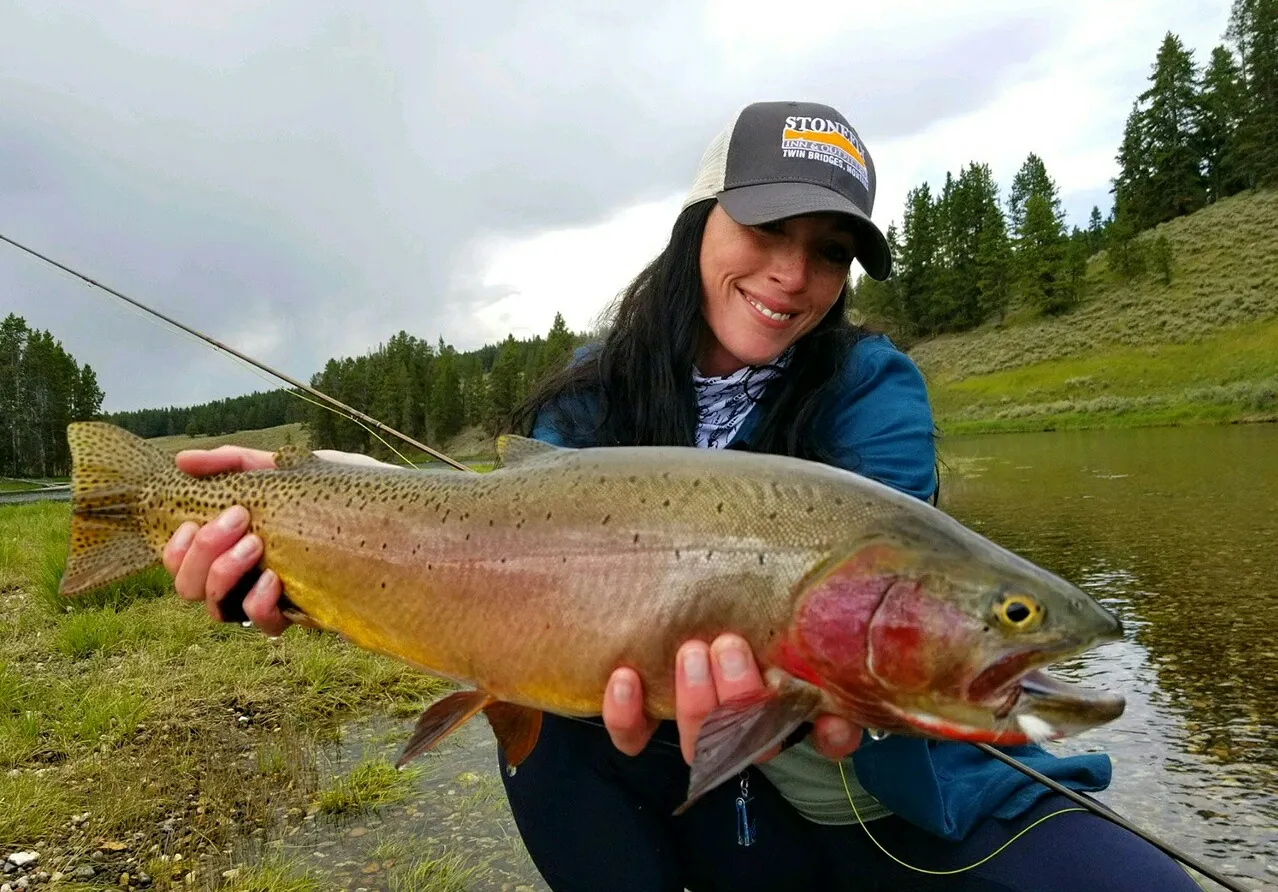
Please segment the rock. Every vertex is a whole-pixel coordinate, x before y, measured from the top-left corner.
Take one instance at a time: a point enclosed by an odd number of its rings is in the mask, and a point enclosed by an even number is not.
[[[129,848],[128,844],[117,840],[104,840],[99,844],[99,849],[109,852],[118,852],[127,850]]]
[[[152,883],[152,879],[149,875],[142,871],[138,871],[136,878],[138,886],[148,886]]]
[[[367,828],[363,827],[355,827],[349,831],[348,836],[352,838],[356,838],[361,837],[367,833]]]
[[[20,869],[17,866],[6,860],[3,864],[3,872],[7,874],[13,873]]]
[[[39,853],[34,851],[20,851],[10,854],[7,860],[18,867],[24,867],[39,860]]]
[[[1267,873],[1274,876],[1278,876],[1278,863],[1271,863],[1266,865],[1265,869]]]
[[[362,873],[367,874],[377,873],[380,869],[378,862],[370,862],[362,868]]]
[[[18,878],[13,884],[15,890],[22,889],[24,890],[29,888],[30,884],[30,878],[24,875]]]
[[[78,879],[90,879],[96,875],[96,871],[91,865],[81,865],[72,872],[72,876]]]
[[[130,886],[131,876],[126,872],[120,874],[118,881],[121,887],[125,887]]]
[[[12,887],[9,883],[5,883],[2,885],[0,885],[0,892],[14,892]]]
[[[233,879],[239,874],[240,870],[239,868],[232,868],[223,871],[221,875],[223,879]]]

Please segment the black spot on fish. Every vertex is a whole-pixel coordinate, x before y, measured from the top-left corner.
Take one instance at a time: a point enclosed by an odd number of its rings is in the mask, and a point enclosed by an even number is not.
[[[640,535],[636,532],[633,537],[633,543],[637,544],[639,541]]]
[[[717,513],[722,513],[723,511],[724,506],[722,502],[719,502],[716,508]]]
[[[765,561],[765,555],[762,553],[758,553],[758,559],[760,566],[764,565]]]
[[[611,515],[607,513],[604,517],[601,525],[607,525],[610,519]]]
[[[552,516],[552,512],[548,511],[547,512],[545,516],[545,520],[549,521],[550,520]]]

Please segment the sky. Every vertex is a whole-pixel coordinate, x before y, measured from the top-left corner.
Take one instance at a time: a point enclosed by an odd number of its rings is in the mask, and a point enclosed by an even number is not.
[[[866,142],[878,172],[875,223],[899,222],[908,189],[976,161],[989,163],[1004,192],[1029,151],[1040,155],[1059,187],[1069,223],[1084,226],[1093,204],[1108,214],[1123,124],[1168,30],[1179,35],[1201,63],[1224,38],[1230,0],[904,0],[866,4],[781,4],[751,0],[521,3],[502,0],[466,4],[338,3],[327,0],[226,0],[212,5],[151,0],[0,0],[0,232],[304,381],[330,358],[366,354],[400,330],[462,349],[546,332],[558,311],[575,331],[592,327],[618,292],[663,245],[705,147],[745,102],[768,99],[819,100],[839,108]],[[16,313],[96,371],[107,411],[190,404],[280,386],[277,381],[0,242],[0,316]]]

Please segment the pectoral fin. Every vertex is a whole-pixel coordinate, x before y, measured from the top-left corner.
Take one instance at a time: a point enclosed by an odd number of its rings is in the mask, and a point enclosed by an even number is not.
[[[512,768],[517,767],[531,752],[539,736],[542,720],[542,711],[510,703],[498,701],[490,704],[483,709],[503,752],[507,765]]]
[[[405,746],[396,763],[396,768],[400,768],[423,753],[433,748],[438,742],[451,733],[488,705],[496,701],[484,691],[459,691],[434,703],[420,716],[413,734]]]
[[[704,794],[750,765],[760,755],[783,740],[798,726],[812,717],[821,703],[821,693],[816,687],[788,678],[775,690],[768,689],[724,702],[707,717],[699,732],[690,777],[687,799],[673,814],[680,815]]]

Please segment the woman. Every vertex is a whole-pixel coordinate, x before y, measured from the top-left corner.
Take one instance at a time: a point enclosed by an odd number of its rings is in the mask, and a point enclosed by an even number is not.
[[[513,775],[501,773],[521,835],[552,890],[739,890],[923,888],[1014,890],[1197,889],[1187,875],[1161,853],[1101,818],[1076,811],[1060,814],[976,868],[942,877],[908,870],[873,846],[861,821],[894,856],[933,871],[950,871],[978,862],[1037,820],[1070,804],[968,745],[899,738],[871,741],[842,718],[821,715],[808,735],[714,790],[677,819],[670,814],[685,796],[693,743],[702,720],[722,700],[762,687],[759,667],[743,640],[727,634],[712,642],[686,641],[676,657],[677,720],[658,724],[644,717],[641,678],[618,668],[607,689],[600,724],[546,715],[537,747]],[[875,190],[874,163],[854,130],[835,109],[812,103],[777,102],[745,106],[709,148],[665,250],[621,296],[609,334],[533,394],[520,411],[520,429],[559,445],[683,445],[786,453],[855,470],[924,500],[936,496],[932,420],[922,379],[912,362],[885,339],[849,325],[845,313],[851,261],[883,280],[892,268],[887,241],[870,220]],[[182,597],[204,600],[217,619],[222,599],[261,556],[261,541],[244,534],[248,515],[234,508],[198,531],[192,523],[176,532],[164,557]],[[1056,759],[1035,746],[1016,754],[1075,789],[1096,790],[1108,785],[1109,763],[1103,755]],[[225,448],[178,456],[190,474],[272,466],[270,453]],[[263,631],[278,635],[286,624],[277,609],[279,581],[267,573],[245,597],[243,610]]]

